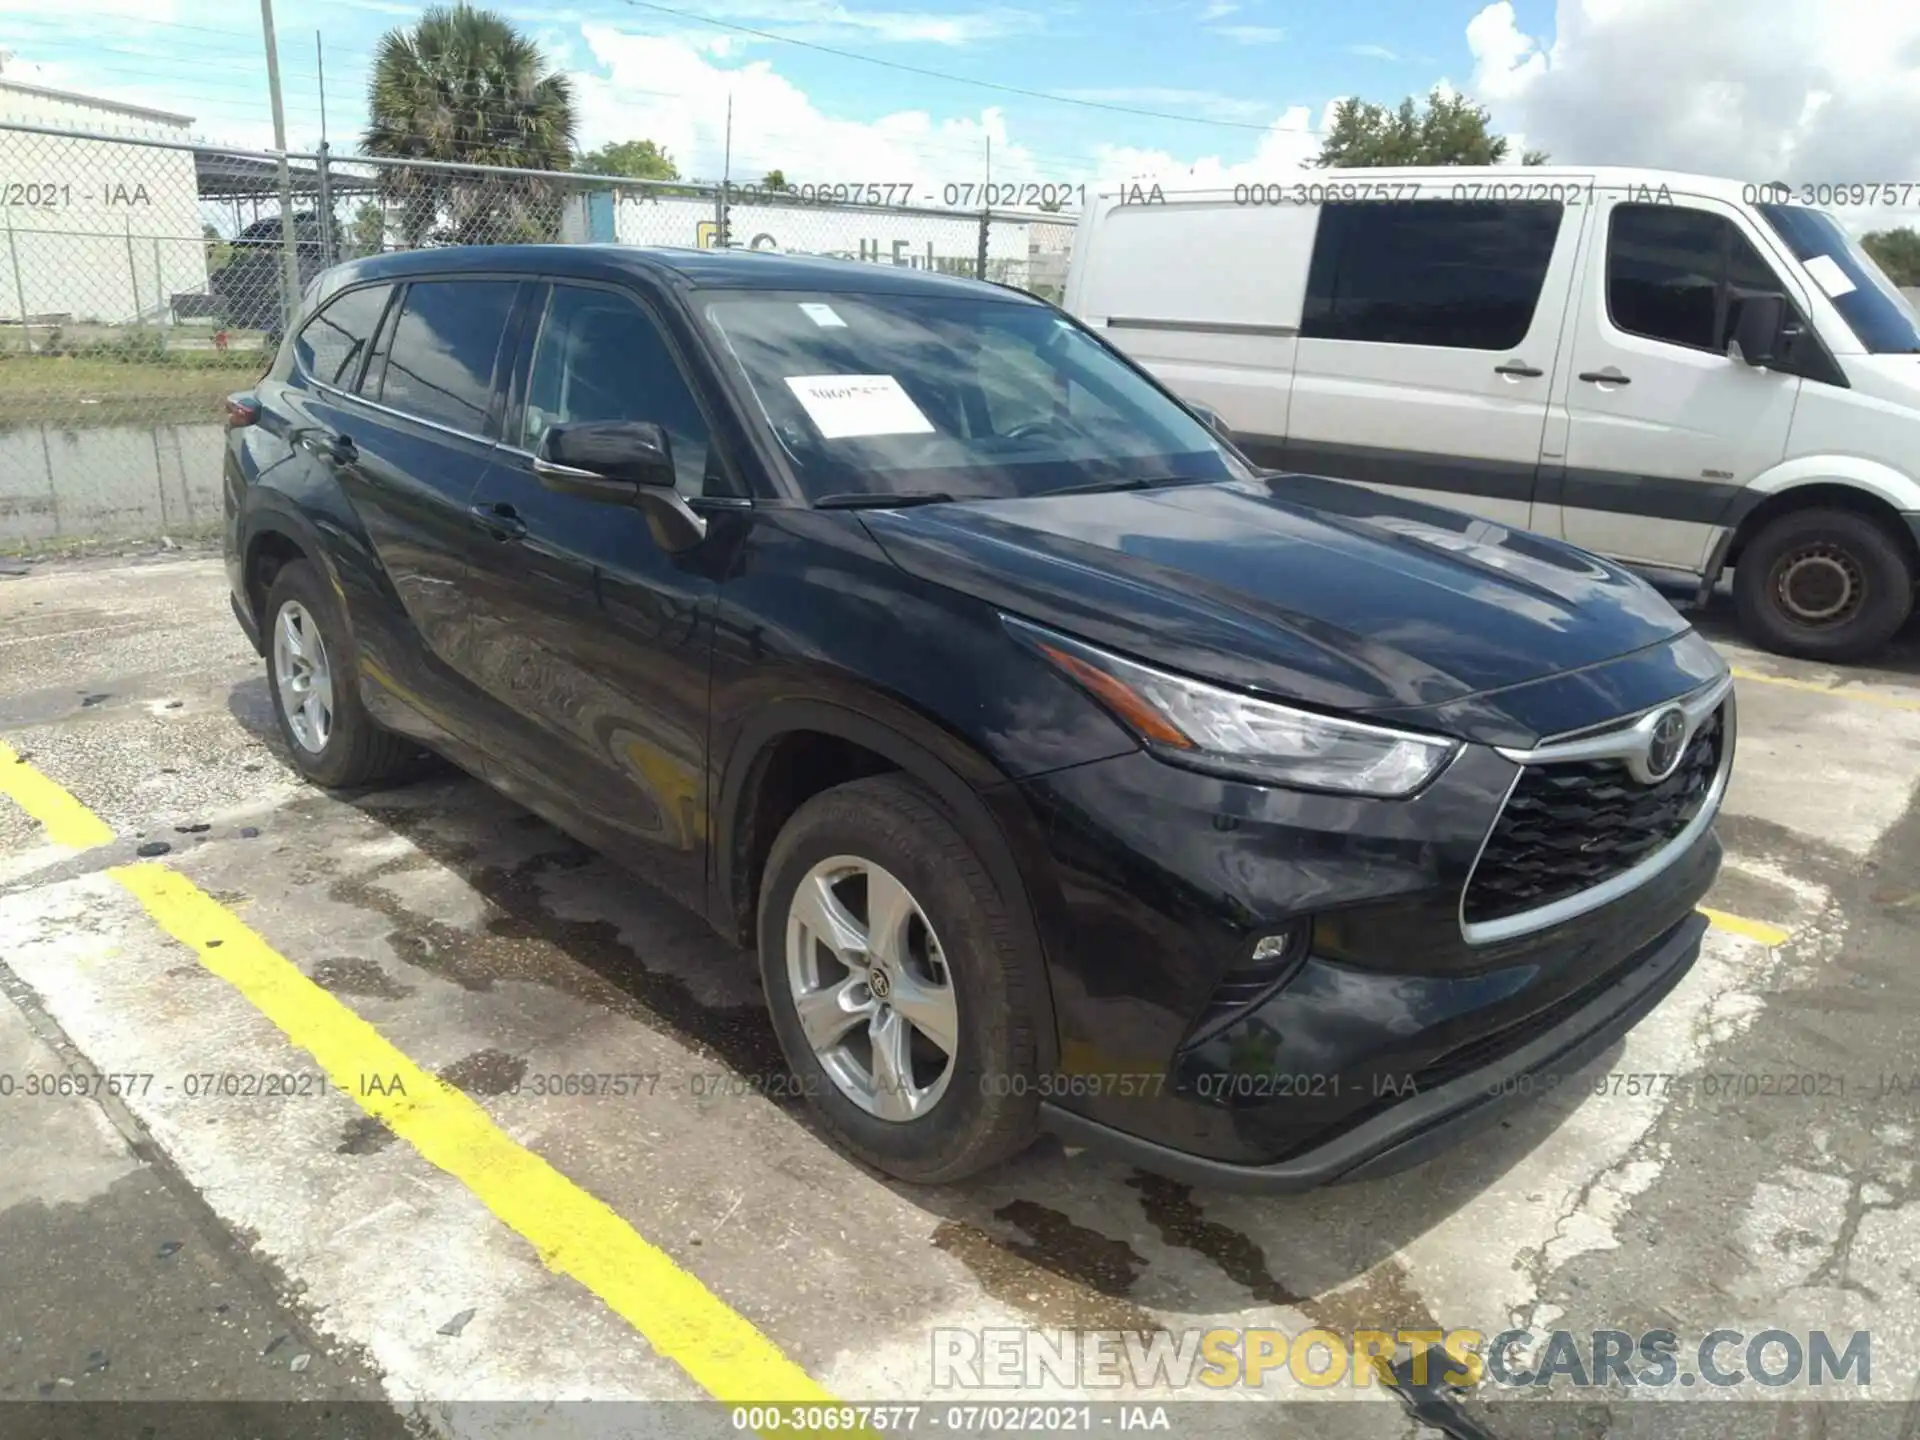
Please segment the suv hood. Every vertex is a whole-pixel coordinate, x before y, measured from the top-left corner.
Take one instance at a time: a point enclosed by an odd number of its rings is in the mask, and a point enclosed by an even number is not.
[[[912,575],[967,593],[1002,610],[1176,670],[1324,708],[1357,711],[1421,709],[1595,665],[1683,635],[1690,628],[1665,599],[1639,578],[1585,552],[1506,525],[1320,477],[1276,473],[1247,481],[1180,485],[1158,490],[966,502],[863,512],[860,517],[892,560]]]

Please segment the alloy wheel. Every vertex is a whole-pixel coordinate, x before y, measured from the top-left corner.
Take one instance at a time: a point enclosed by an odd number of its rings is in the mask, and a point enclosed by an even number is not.
[[[333,729],[333,680],[326,648],[316,621],[297,600],[284,601],[274,623],[274,669],[281,705],[293,737],[304,750],[316,754],[325,749]]]
[[[959,1048],[958,1007],[945,953],[921,906],[897,877],[869,860],[839,855],[817,863],[800,882],[789,904],[786,932],[786,975],[799,1023],[819,1063],[841,1094],[882,1121],[907,1122],[929,1113],[947,1090]]]

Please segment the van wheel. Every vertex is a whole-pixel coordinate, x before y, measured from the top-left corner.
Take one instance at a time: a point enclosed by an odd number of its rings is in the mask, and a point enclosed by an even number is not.
[[[360,704],[353,652],[333,594],[311,562],[299,561],[284,565],[275,576],[265,604],[268,680],[279,727],[297,768],[310,781],[329,787],[353,786],[391,777],[403,771],[419,755],[418,747],[376,726]]]
[[[1881,649],[1903,627],[1913,608],[1914,571],[1901,541],[1878,521],[1849,510],[1809,509],[1787,513],[1768,523],[1744,548],[1735,569],[1734,594],[1742,627],[1751,639],[1771,651],[1809,659],[1840,662],[1863,660]]]
[[[1029,986],[1040,972],[1036,957],[1024,954],[1006,905],[976,853],[921,785],[896,774],[863,779],[823,792],[800,807],[777,836],[768,860],[758,913],[758,950],[764,988],[782,1051],[814,1110],[839,1146],[885,1173],[920,1184],[949,1182],[988,1168],[1027,1147],[1037,1132],[1036,1052]]]

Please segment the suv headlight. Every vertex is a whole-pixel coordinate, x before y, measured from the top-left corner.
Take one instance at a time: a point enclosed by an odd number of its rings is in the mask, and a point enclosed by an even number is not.
[[[1150,667],[1005,615],[1001,618],[1011,633],[1049,661],[1117,716],[1153,753],[1167,760],[1214,773],[1287,786],[1387,798],[1406,797],[1421,789],[1441,771],[1459,749],[1457,741],[1323,716]]]

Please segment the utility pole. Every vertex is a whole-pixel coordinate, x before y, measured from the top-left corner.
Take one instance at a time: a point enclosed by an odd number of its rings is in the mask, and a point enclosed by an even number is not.
[[[283,258],[282,310],[285,324],[290,325],[300,292],[299,273],[283,104],[271,0],[261,0],[264,45],[275,148],[279,155],[278,180]]]
[[[334,232],[335,220],[330,186],[329,167],[330,155],[327,136],[326,101],[324,82],[324,53],[321,33],[317,28],[315,33],[316,69],[320,110],[320,137],[317,162],[318,216],[320,225],[321,259],[322,266],[331,266],[337,258]]]
[[[723,155],[723,178],[721,188],[721,205],[717,238],[719,248],[730,248],[730,175],[732,96],[729,90],[727,102]]]

